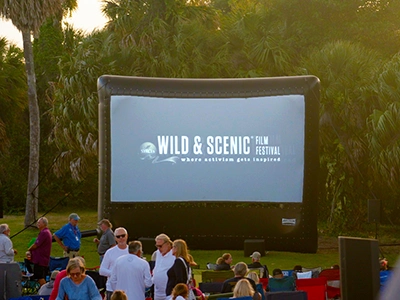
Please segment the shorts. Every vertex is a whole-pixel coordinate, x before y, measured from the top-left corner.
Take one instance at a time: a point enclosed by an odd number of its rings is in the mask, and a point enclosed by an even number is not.
[[[36,264],[34,264],[33,274],[34,272],[33,278],[36,279],[46,279],[46,278],[49,274],[49,267],[47,266],[43,266]]]

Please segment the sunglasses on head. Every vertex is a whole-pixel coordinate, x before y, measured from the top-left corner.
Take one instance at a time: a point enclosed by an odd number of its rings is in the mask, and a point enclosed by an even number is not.
[[[117,235],[114,237],[119,238],[123,238],[127,235],[125,234],[120,234],[122,235]]]

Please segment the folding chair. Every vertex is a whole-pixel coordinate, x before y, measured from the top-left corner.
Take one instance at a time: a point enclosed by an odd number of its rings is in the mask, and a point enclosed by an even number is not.
[[[326,278],[322,277],[318,277],[320,278],[316,278],[300,279],[296,280],[296,288],[297,290],[301,290],[307,292],[307,299],[310,300],[326,300],[327,298],[327,282]]]
[[[268,285],[269,278],[268,277],[266,278],[260,278],[259,281],[263,286],[263,288],[265,291]]]
[[[327,280],[327,291],[328,299],[330,299],[337,298],[341,296],[340,283],[340,270],[338,269],[325,269],[320,272],[319,277],[325,277]]]
[[[59,270],[60,271],[66,269],[67,266],[69,261],[69,257],[52,257],[51,255],[49,265],[49,269],[50,273],[55,270]]]

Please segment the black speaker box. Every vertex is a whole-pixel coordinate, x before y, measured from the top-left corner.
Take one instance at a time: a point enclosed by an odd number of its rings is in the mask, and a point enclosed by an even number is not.
[[[380,222],[381,212],[381,205],[380,200],[376,199],[369,199],[368,202],[368,222],[371,223],[378,223]]]
[[[0,263],[0,300],[5,300],[11,298],[16,298],[21,297],[21,286],[22,274],[18,263]]]
[[[380,286],[380,277],[379,273],[380,269],[379,262],[379,245],[378,240],[372,239],[367,239],[339,236],[339,243],[340,268],[341,286],[341,300],[353,300],[357,299],[370,300],[374,300],[378,294]]]

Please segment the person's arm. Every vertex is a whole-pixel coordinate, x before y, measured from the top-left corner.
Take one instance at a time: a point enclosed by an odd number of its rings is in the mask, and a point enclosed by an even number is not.
[[[111,287],[113,291],[116,289],[117,279],[117,273],[118,267],[116,263],[113,268],[111,273],[110,280]]]
[[[110,267],[110,259],[108,254],[106,251],[106,254],[105,254],[102,262],[101,263],[99,271],[99,274],[103,276],[110,277],[112,275]]]
[[[232,291],[231,284],[230,286],[229,282],[225,281],[223,284],[222,288],[221,293],[227,293]]]
[[[59,285],[59,287],[56,300],[64,300],[65,295],[66,295],[65,291],[65,287],[64,286],[66,282],[61,281]]]
[[[55,234],[53,236],[56,241],[64,251],[68,251],[68,247],[64,245],[59,237]]]
[[[16,255],[16,250],[13,249],[13,245],[10,239],[6,239],[5,242],[4,249],[7,256],[14,256],[15,253]]]
[[[116,241],[114,235],[107,235],[107,241],[110,246],[111,244],[111,248],[112,247],[116,245]]]
[[[88,293],[89,295],[91,300],[102,300],[102,298],[93,279],[88,276],[87,277],[86,281],[87,279]]]
[[[145,287],[148,288],[146,287],[151,287],[153,283],[152,282],[152,277],[150,271],[150,266],[147,262],[145,267],[144,274],[144,279]]]
[[[66,278],[66,271],[64,270],[57,274],[57,275],[53,285],[53,289],[50,295],[50,296],[49,300],[55,300],[57,297],[59,289],[61,279],[62,280],[65,276]]]

